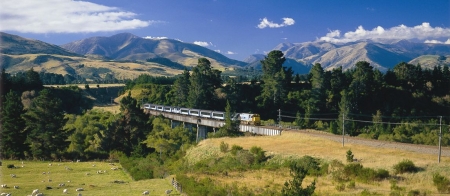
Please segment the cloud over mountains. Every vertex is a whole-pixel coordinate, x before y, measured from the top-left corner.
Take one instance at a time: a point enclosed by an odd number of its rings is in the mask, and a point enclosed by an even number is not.
[[[261,20],[260,24],[258,24],[257,28],[263,29],[267,27],[272,28],[278,28],[293,25],[295,24],[295,20],[294,19],[285,17],[286,18],[281,18],[283,19],[283,23],[279,24],[275,23],[271,21],[269,21],[266,17],[262,19]]]
[[[140,28],[148,26],[162,21],[144,21],[136,18],[137,14],[132,12],[124,11],[116,7],[110,7],[85,1],[59,0],[3,0],[0,9],[0,16],[1,20],[0,31],[5,31],[10,30],[25,33],[83,33],[100,32],[115,31]]]
[[[345,32],[343,36],[341,36],[341,30],[335,30],[331,31],[324,36],[318,40],[334,43],[343,43],[352,42],[360,40],[375,39],[407,39],[405,40],[416,39],[421,40],[427,43],[443,43],[450,44],[450,28],[432,27],[428,22],[423,22],[422,24],[413,27],[409,27],[404,25],[397,26],[386,29],[380,26],[376,27],[371,30],[367,30],[360,26],[354,31]],[[446,42],[439,40],[447,40]]]

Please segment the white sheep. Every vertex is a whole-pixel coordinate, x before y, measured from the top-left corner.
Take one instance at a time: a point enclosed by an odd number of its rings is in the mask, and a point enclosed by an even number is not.
[[[14,189],[19,189],[19,186],[14,186]]]
[[[77,192],[85,190],[82,188],[77,188],[76,190]]]
[[[63,183],[61,183],[57,186],[62,187],[66,185]]]
[[[49,166],[52,166],[52,163],[50,163]]]
[[[39,193],[39,189],[35,189],[33,190],[31,195],[37,195]]]
[[[4,188],[8,188],[7,184],[2,184],[1,187]]]
[[[14,174],[10,174],[11,177],[14,178],[17,176]]]
[[[142,195],[149,195],[149,191],[147,190],[143,192]]]
[[[64,194],[68,194],[68,190],[66,189],[64,189],[63,192]]]
[[[37,193],[36,196],[44,196],[44,194],[42,193]]]
[[[82,194],[80,193],[78,193],[77,196],[82,196]]]
[[[171,190],[167,190],[164,192],[168,195],[173,191]]]

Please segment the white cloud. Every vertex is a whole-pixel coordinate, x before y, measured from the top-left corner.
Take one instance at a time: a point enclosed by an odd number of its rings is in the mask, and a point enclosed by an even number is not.
[[[442,42],[444,41],[434,40],[425,40],[424,43],[439,44],[450,44],[450,39],[446,40],[448,41]]]
[[[147,36],[142,38],[147,39],[157,40],[170,39],[167,37],[157,37]]]
[[[268,20],[266,17],[262,19],[260,23],[257,27],[261,29],[268,27],[271,28],[278,28],[293,25],[295,22],[295,20],[291,18],[281,18],[283,19],[283,23],[279,24],[275,23],[271,21],[268,21]]]
[[[227,53],[225,54],[231,55],[238,54],[236,53],[231,51],[227,51]]]
[[[319,40],[324,41],[336,43],[343,43],[356,41],[360,40],[371,39],[416,39],[420,40],[433,39],[437,39],[446,38],[450,37],[450,28],[435,27],[431,27],[429,23],[425,22],[419,25],[412,27],[408,27],[404,25],[395,26],[388,29],[384,29],[383,27],[379,26],[371,30],[367,30],[360,26],[354,31],[346,32],[342,37],[339,30],[335,30],[328,33],[323,37],[319,38]]]
[[[213,46],[212,42],[197,41],[194,41],[193,43],[200,46],[204,47]]]
[[[220,53],[221,53],[221,50],[214,50],[215,52]]]
[[[137,14],[122,10],[116,7],[111,7],[85,1],[61,0],[3,0],[0,9],[0,21],[1,19],[0,31],[10,30],[25,33],[79,33],[102,32],[141,28],[146,27],[152,24],[162,22],[160,21],[145,21],[136,19]]]

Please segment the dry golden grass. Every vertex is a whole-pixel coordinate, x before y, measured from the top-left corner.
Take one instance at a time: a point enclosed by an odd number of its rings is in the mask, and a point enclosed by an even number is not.
[[[38,72],[43,71],[64,75],[68,73],[64,66],[69,66],[80,75],[85,73],[89,75],[93,70],[89,68],[104,69],[108,69],[108,73],[112,74],[119,79],[133,79],[143,74],[147,74],[155,76],[171,76],[181,74],[183,70],[178,70],[152,63],[144,62],[138,63],[126,62],[104,61],[100,59],[80,57],[72,57],[57,55],[51,55],[62,59],[69,58],[73,60],[67,60],[59,61],[50,59],[50,60],[39,65],[32,63],[37,56],[46,54],[25,54],[23,55],[7,55],[12,58],[19,59],[25,59],[20,63],[8,68],[6,71],[14,73],[16,72],[29,70],[31,68]],[[99,73],[100,77],[104,77],[106,73]],[[80,63],[84,65],[83,67],[79,67]]]
[[[392,176],[394,165],[405,159],[413,161],[415,165],[424,170],[413,174],[403,174],[397,175],[405,179],[398,182],[398,186],[406,188],[404,194],[411,190],[419,190],[423,192],[427,191],[428,195],[433,195],[438,193],[432,182],[432,174],[438,171],[441,175],[450,176],[450,157],[441,157],[441,163],[437,164],[437,155],[423,154],[404,150],[387,148],[377,148],[369,146],[352,144],[346,144],[342,148],[342,143],[304,133],[284,131],[281,136],[264,136],[250,137],[209,139],[201,141],[198,146],[188,152],[188,159],[193,162],[209,157],[215,157],[224,155],[219,151],[219,146],[222,141],[229,144],[229,146],[236,145],[242,146],[245,149],[249,149],[253,146],[258,146],[265,150],[267,155],[273,155],[276,157],[301,157],[307,155],[322,159],[327,162],[336,159],[345,163],[346,159],[346,152],[351,149],[356,158],[361,160],[361,164],[365,167],[387,169]],[[288,170],[272,171],[263,170],[259,171],[251,171],[239,173],[232,173],[227,176],[219,176],[221,175],[209,176],[205,175],[202,177],[209,177],[220,182],[231,184],[235,183],[249,187],[282,187],[285,181],[290,179]],[[330,175],[317,178],[316,191],[319,195],[351,195],[358,194],[365,189],[385,195],[390,194],[390,182],[387,180],[370,184],[356,182],[356,189],[347,189],[342,192],[338,192],[335,187],[338,184],[332,180]],[[314,178],[308,176],[302,185],[310,184]]]

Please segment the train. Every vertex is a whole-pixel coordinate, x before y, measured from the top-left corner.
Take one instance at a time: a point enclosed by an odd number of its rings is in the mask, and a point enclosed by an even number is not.
[[[225,112],[221,111],[215,111],[199,109],[187,108],[181,107],[177,107],[161,105],[155,104],[148,103],[144,104],[144,109],[151,110],[166,112],[184,115],[199,117],[220,120],[225,120]],[[236,115],[231,118],[234,120],[240,120],[241,124],[255,125],[257,126],[261,125],[261,122],[259,114],[247,113],[237,113]]]

